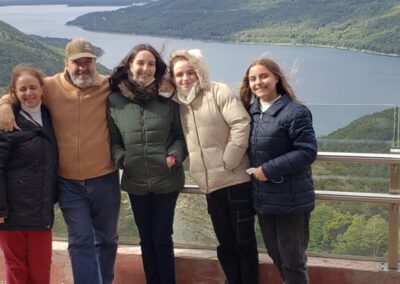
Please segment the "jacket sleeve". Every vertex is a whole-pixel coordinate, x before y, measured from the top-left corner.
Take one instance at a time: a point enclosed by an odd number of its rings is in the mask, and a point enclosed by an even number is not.
[[[118,128],[115,124],[114,120],[111,113],[112,113],[112,107],[108,104],[107,115],[108,125],[110,134],[111,150],[111,154],[112,158],[119,169],[123,169],[125,160],[125,154],[126,152],[124,144],[122,138],[121,134]]]
[[[9,214],[9,209],[7,199],[7,191],[5,177],[5,169],[9,158],[9,154],[11,150],[11,142],[9,137],[6,133],[2,132],[0,132],[0,217],[5,217]]]
[[[178,107],[177,103],[173,102],[172,104],[173,110],[173,121],[171,129],[171,133],[170,136],[173,140],[170,146],[168,146],[167,153],[167,155],[171,155],[175,157],[178,164],[181,164],[186,159],[187,155],[187,149],[184,137],[180,120],[179,105]]]
[[[305,169],[313,163],[317,156],[317,143],[312,123],[312,117],[311,113],[305,105],[299,105],[294,111],[290,117],[290,120],[288,126],[288,134],[292,144],[292,150],[267,162],[262,165],[264,173],[267,177],[272,179],[279,178],[286,175],[290,175]]]
[[[247,150],[250,131],[250,118],[247,112],[238,97],[234,95],[227,85],[221,83],[215,95],[216,101],[222,116],[230,129],[229,140],[225,148],[223,155],[223,159],[226,169],[232,170],[239,166]]]

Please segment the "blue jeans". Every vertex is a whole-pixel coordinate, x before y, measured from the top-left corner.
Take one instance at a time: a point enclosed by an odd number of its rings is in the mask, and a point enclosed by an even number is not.
[[[275,265],[278,269],[282,278],[286,284],[305,284],[309,283],[307,267],[307,258],[305,253],[308,245],[309,237],[309,225],[310,213],[287,214],[265,215],[258,215],[260,227],[268,254],[272,259]]]
[[[60,178],[59,185],[59,205],[62,211],[68,230],[68,240],[69,244],[68,248],[71,261],[74,280],[74,284],[111,284],[114,277],[114,266],[117,250],[118,234],[117,229],[121,195],[120,192],[117,171],[103,176],[85,180],[75,180]]]
[[[250,185],[248,182],[231,186],[217,190],[207,196],[207,205],[215,233],[219,243],[217,250],[218,259],[224,271],[227,280],[226,283],[233,284],[258,284],[258,254],[255,233],[255,213],[252,207]]]
[[[172,236],[173,232],[173,224],[175,207],[179,192],[173,192],[166,194],[159,194],[157,195],[152,193],[142,196],[131,194],[129,196],[134,217],[140,236],[140,242],[142,253],[142,258],[147,284],[175,284],[175,261]]]

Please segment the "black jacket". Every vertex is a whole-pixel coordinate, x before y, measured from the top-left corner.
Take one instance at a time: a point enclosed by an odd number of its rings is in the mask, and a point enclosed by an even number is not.
[[[58,156],[57,153],[57,145],[48,111],[42,106],[42,115],[43,127],[37,125],[23,117],[17,110],[15,113],[16,121],[22,130],[8,133],[0,132],[0,216],[7,217],[5,223],[0,225],[0,230],[33,229],[42,229],[51,228],[53,224],[54,218],[53,206],[55,201]]]
[[[317,144],[312,124],[311,112],[302,104],[292,101],[286,94],[279,99],[266,111],[261,114],[259,98],[251,105],[250,114],[252,119],[249,154],[252,167],[257,167],[261,165],[264,173],[268,179],[266,182],[258,181],[253,177],[252,179],[254,207],[258,214],[279,214],[308,212],[313,210],[315,200],[313,182],[311,172],[311,166],[317,155]]]

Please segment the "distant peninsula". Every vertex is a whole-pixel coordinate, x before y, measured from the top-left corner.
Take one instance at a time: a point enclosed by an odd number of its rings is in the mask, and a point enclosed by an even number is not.
[[[281,44],[286,45],[306,45],[359,50],[365,52],[395,56],[400,56],[400,2],[396,0],[335,0],[236,0],[145,0],[0,0],[0,6],[13,5],[57,5],[82,6],[126,6],[115,11],[95,12],[83,15],[67,23],[87,30],[96,31],[206,40],[228,42]]]
[[[136,2],[145,2],[142,0],[0,0],[0,6],[23,5],[58,5],[79,6],[128,6]]]
[[[121,33],[221,41],[248,43],[268,43],[312,45],[351,49],[396,56],[400,56],[400,2],[396,0],[366,0],[362,1],[356,0],[220,0],[159,0],[140,6],[131,6],[113,11],[89,13],[67,23],[81,27],[88,30]]]

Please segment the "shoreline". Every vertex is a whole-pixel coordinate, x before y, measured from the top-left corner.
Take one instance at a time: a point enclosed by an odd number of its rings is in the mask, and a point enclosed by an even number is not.
[[[204,42],[209,42],[231,44],[256,45],[262,45],[285,46],[298,46],[309,47],[322,48],[335,49],[356,52],[362,53],[379,56],[391,57],[396,58],[400,58],[400,54],[395,54],[363,49],[351,48],[346,47],[334,46],[319,44],[296,43],[292,43],[256,42],[251,42],[228,40],[221,40],[198,38],[188,38],[172,36],[151,34],[128,33],[122,32],[118,32],[104,31],[96,29],[91,29],[85,28],[79,25],[69,24],[68,22],[64,25],[78,27],[84,30],[92,32],[101,33],[119,34],[126,35],[134,35],[152,37],[163,38],[168,39],[191,40],[199,41]]]

